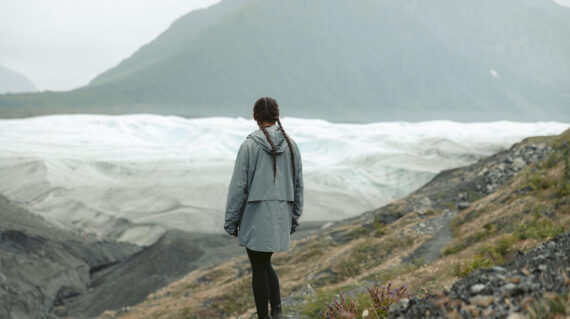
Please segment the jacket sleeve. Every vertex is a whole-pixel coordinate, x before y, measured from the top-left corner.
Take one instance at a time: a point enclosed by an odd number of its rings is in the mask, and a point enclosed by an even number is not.
[[[291,234],[295,232],[298,226],[298,221],[302,214],[304,201],[304,187],[302,169],[302,160],[300,152],[296,144],[295,143],[295,148],[297,151],[295,163],[296,172],[295,174],[294,197],[294,204],[292,220],[291,229]]]
[[[229,234],[232,235],[236,229],[240,224],[241,218],[248,196],[248,172],[249,154],[247,144],[245,141],[239,148],[235,163],[233,172],[228,191],[226,204],[224,230]]]

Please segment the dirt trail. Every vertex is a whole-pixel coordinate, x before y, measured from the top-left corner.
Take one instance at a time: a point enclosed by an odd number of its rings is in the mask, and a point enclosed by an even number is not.
[[[455,211],[451,211],[447,210],[440,216],[432,219],[425,222],[421,222],[415,227],[417,231],[428,233],[434,233],[436,237],[424,243],[408,256],[402,259],[402,262],[413,262],[423,259],[423,263],[429,263],[441,258],[440,250],[453,239],[453,234],[450,228],[450,220],[458,213]]]

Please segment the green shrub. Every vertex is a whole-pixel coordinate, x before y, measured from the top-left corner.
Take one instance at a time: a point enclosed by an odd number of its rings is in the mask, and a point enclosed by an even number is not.
[[[339,278],[339,280],[342,280],[348,278],[353,277],[359,274],[360,272],[360,264],[359,260],[356,260],[352,258],[348,258],[341,261],[337,266]]]
[[[531,185],[535,190],[545,190],[557,184],[557,181],[552,179],[548,179],[542,171],[537,171],[539,172],[530,173],[527,177],[527,183]]]
[[[570,162],[569,164],[570,158],[569,160],[570,154],[570,145],[568,145],[568,141],[564,141],[564,172],[562,178],[562,182],[560,183],[560,187],[556,194],[558,198],[564,197],[569,195],[570,193]]]
[[[362,227],[356,227],[352,229],[344,234],[344,235],[347,239],[352,240],[360,238],[361,236],[365,236],[369,234],[370,231],[366,228]]]
[[[454,271],[454,274],[459,277],[464,277],[473,271],[485,267],[490,267],[494,265],[492,261],[488,258],[483,256],[480,254],[475,254],[472,260],[464,264],[456,263]]]
[[[383,223],[377,220],[375,220],[372,224],[375,230],[374,235],[376,237],[380,237],[386,234],[386,225]]]
[[[528,304],[524,307],[528,314],[531,319],[563,318],[570,315],[570,301],[568,293],[561,295],[556,294],[552,293],[545,293],[545,296]]]
[[[505,262],[505,257],[511,252],[511,248],[517,240],[516,236],[509,234],[504,234],[498,239],[494,245],[485,245],[479,249],[479,253],[489,259],[493,261],[494,264],[501,264]]]
[[[480,242],[493,236],[496,234],[496,225],[491,223],[484,225],[482,229],[478,231],[474,234],[464,239],[459,243],[454,246],[445,249],[443,254],[446,256],[457,253],[474,244],[475,243]]]
[[[469,191],[468,194],[468,201],[472,203],[486,196],[485,195],[485,194],[473,191]]]
[[[310,318],[320,318],[319,312],[323,311],[324,307],[323,306],[326,302],[330,301],[336,294],[335,290],[330,290],[317,288],[312,296],[308,297],[301,313],[301,314]]]
[[[242,278],[239,282],[232,286],[231,291],[227,294],[225,294],[213,300],[211,307],[218,310],[223,313],[229,315],[242,313],[246,311],[250,305],[254,303],[253,297],[251,291],[251,275],[246,277]]]
[[[565,231],[566,227],[555,222],[548,218],[541,217],[540,212],[539,214],[536,210],[533,218],[530,220],[523,221],[516,226],[514,234],[516,235],[519,240],[530,239],[543,239],[555,236]]]
[[[570,195],[570,182],[564,182],[566,183],[562,183],[556,193],[556,197],[559,198],[565,197],[569,195]]]
[[[561,157],[559,153],[555,151],[549,153],[548,157],[544,164],[544,168],[549,169],[553,168],[554,167],[561,161]]]
[[[417,265],[410,263],[403,263],[396,266],[392,266],[369,275],[365,279],[367,280],[385,283],[397,277],[411,272],[418,268],[418,267],[422,265]]]
[[[444,251],[444,256],[446,256],[454,254],[459,252],[466,248],[467,248],[467,242],[464,240],[458,244],[449,248],[446,248]]]

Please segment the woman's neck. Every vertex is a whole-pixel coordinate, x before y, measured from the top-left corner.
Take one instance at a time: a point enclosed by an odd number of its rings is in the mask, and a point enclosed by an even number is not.
[[[272,122],[263,122],[260,124],[264,127],[267,127],[272,126],[276,124],[276,122],[270,123]]]

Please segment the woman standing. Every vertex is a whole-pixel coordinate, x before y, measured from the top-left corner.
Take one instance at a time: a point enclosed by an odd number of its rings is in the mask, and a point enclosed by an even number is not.
[[[303,184],[301,155],[295,142],[286,133],[279,119],[279,109],[277,101],[270,97],[261,97],[255,103],[253,109],[253,117],[260,128],[250,133],[240,146],[229,187],[226,205],[224,230],[229,234],[237,237],[239,245],[245,247],[251,264],[252,272],[252,287],[258,318],[282,318],[280,293],[278,276],[270,262],[273,252],[290,250],[290,234],[296,231],[303,206]],[[268,301],[271,306],[271,317],[268,310]]]

